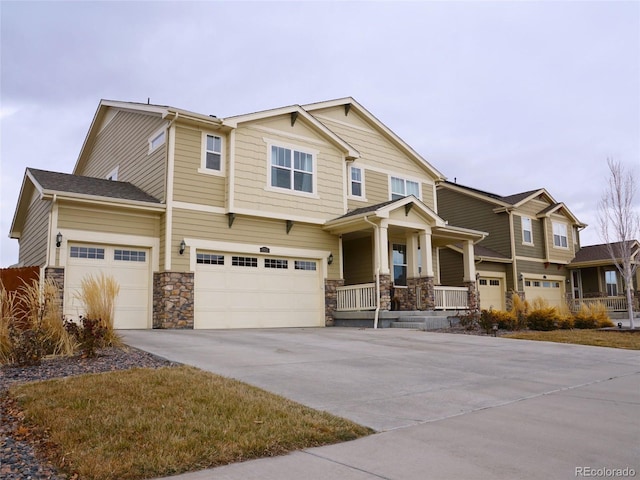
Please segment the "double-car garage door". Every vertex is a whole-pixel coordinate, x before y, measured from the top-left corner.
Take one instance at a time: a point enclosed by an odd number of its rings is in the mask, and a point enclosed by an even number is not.
[[[298,327],[324,326],[324,299],[320,259],[299,258],[203,251],[196,253],[195,286],[195,309],[194,328],[211,329],[238,328]]]

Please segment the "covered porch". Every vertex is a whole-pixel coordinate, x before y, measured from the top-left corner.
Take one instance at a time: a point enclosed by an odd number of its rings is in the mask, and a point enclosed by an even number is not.
[[[342,284],[336,288],[336,312],[372,311],[376,312],[397,311],[452,310],[477,309],[476,276],[474,261],[474,244],[485,237],[485,233],[449,225],[432,210],[415,197],[410,196],[380,204],[357,209],[327,223],[325,229],[339,238],[341,264],[340,273]],[[438,248],[452,244],[463,244],[464,272],[463,287],[440,286],[439,279]]]

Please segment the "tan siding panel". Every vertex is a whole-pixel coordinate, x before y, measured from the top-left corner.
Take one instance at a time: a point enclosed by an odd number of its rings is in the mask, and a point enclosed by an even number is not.
[[[48,222],[50,207],[50,201],[39,199],[37,193],[35,193],[28,208],[26,221],[23,229],[19,243],[19,261],[26,266],[43,266],[46,261],[47,239]]]
[[[535,218],[531,218],[533,245],[523,243],[522,226],[522,216],[514,214],[513,222],[514,224],[515,245],[516,255],[521,256],[525,256],[535,258],[544,258],[545,254],[544,236],[543,227],[543,222]]]
[[[279,214],[291,213],[312,218],[328,219],[336,217],[344,213],[344,202],[343,155],[338,149],[329,144],[316,142],[322,138],[317,135],[313,141],[306,142],[304,138],[293,138],[286,135],[279,135],[275,132],[266,132],[246,126],[240,126],[236,132],[235,179],[235,207]],[[272,140],[275,144],[290,147],[297,147],[305,151],[316,152],[316,173],[317,189],[315,198],[286,192],[273,191],[268,183],[269,161],[268,145],[264,139]],[[292,134],[308,137],[310,132],[299,119],[294,128],[288,127]],[[276,121],[267,123],[269,125],[280,125]]]
[[[58,227],[65,229],[72,229],[101,232],[132,235],[149,236],[157,237],[159,234],[159,221],[157,216],[138,214],[122,211],[115,210],[109,211],[87,207],[83,208],[69,206],[65,206],[61,204],[59,208],[58,219]]]
[[[364,283],[369,283],[375,280],[373,266],[373,250],[371,237],[364,237],[348,241],[343,239],[344,271],[345,285],[350,285]]]
[[[202,131],[181,127],[176,127],[176,144],[174,166],[174,183],[173,200],[178,201],[220,207],[225,207],[225,180],[223,176],[197,172],[202,162]],[[227,150],[227,138],[222,134],[225,154]]]
[[[454,251],[448,248],[442,248],[439,250],[440,270],[440,279],[441,285],[450,286],[463,286],[464,267],[462,254]]]
[[[84,170],[75,173],[81,175],[104,178],[118,166],[118,180],[130,182],[156,198],[164,201],[164,183],[165,173],[166,143],[149,154],[148,139],[167,122],[155,116],[144,115],[130,112],[120,111],[111,120],[98,135]]]
[[[388,176],[382,173],[369,170],[365,170],[365,184],[367,200],[368,204],[373,205],[390,200],[389,185]]]

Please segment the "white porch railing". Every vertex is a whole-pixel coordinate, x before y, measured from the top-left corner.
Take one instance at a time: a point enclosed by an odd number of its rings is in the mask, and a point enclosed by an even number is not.
[[[579,310],[580,306],[583,304],[589,306],[597,304],[603,304],[607,310],[612,312],[617,311],[627,311],[627,301],[626,297],[622,296],[618,296],[616,297],[603,297],[589,298],[575,299],[571,300],[572,304],[572,309],[575,311]]]
[[[367,284],[362,284],[337,287],[337,311],[352,311],[375,310],[377,306],[376,285],[375,283],[369,283]]]
[[[468,288],[463,287],[434,286],[435,302],[435,308],[443,310],[452,309],[460,310],[461,309],[468,309]]]

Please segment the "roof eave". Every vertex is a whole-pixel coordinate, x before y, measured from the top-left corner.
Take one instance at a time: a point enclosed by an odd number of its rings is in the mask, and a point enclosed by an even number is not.
[[[122,208],[131,208],[140,210],[144,210],[162,212],[166,210],[166,205],[161,203],[148,202],[144,201],[118,198],[61,191],[45,190],[43,193],[43,198],[56,198],[58,201],[63,200],[77,202],[98,204],[101,205],[110,205]]]

